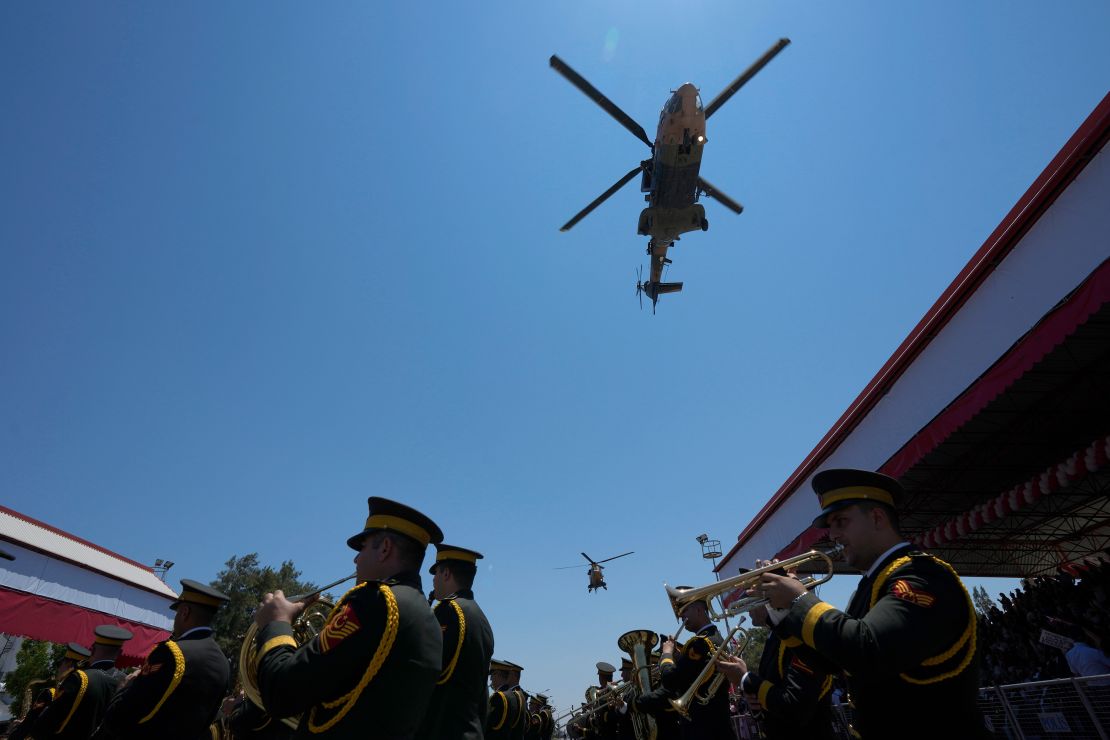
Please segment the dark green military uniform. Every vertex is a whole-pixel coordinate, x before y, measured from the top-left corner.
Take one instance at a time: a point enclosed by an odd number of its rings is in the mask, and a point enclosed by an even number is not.
[[[946,563],[907,545],[886,556],[874,571],[874,579],[863,578],[846,612],[841,612],[809,592],[797,600],[779,626],[783,634],[795,636],[849,673],[849,696],[855,707],[854,727],[865,738],[898,737],[977,737],[984,727],[977,706],[976,616],[972,603],[956,572]]]
[[[129,740],[193,740],[209,734],[209,727],[216,718],[222,700],[229,688],[230,664],[213,637],[213,629],[206,624],[228,597],[215,589],[193,580],[182,579],[182,593],[170,607],[179,613],[175,617],[175,629],[184,629],[183,633],[158,644],[148,655],[138,675],[120,688],[113,697],[95,737],[99,740],[106,738],[125,738]],[[190,618],[188,622],[179,621],[186,612]],[[187,623],[196,625],[186,630]]]
[[[214,639],[211,628],[200,626],[177,638],[159,643],[147,657],[138,675],[116,694],[109,705],[104,720],[97,734],[98,738],[124,738],[128,740],[196,740],[206,734],[228,689],[229,677],[229,662]]]
[[[536,723],[535,737],[539,740],[551,740],[554,732],[554,718],[550,707],[548,704],[548,697],[542,694],[537,694],[535,698],[539,704],[537,711],[533,713]]]
[[[511,690],[515,697],[520,709],[516,719],[513,723],[511,728],[510,735],[510,740],[524,740],[525,734],[529,726],[530,715],[528,709],[529,695],[518,685],[514,685]]]
[[[324,628],[313,640],[298,648],[289,622],[273,621],[258,631],[258,681],[263,704],[275,717],[301,716],[297,737],[324,736],[331,738],[382,738],[409,737],[415,733],[425,711],[441,669],[442,641],[439,626],[421,591],[420,574],[406,571],[382,582],[369,580],[350,590],[334,608]]]
[[[509,685],[504,685],[490,695],[485,734],[486,740],[512,740],[514,727],[521,723],[526,710],[522,702],[522,696]]]
[[[17,728],[20,737],[32,737],[32,731],[38,731],[41,737],[53,736],[62,726],[78,698],[82,683],[88,687],[88,678],[81,679],[73,675],[85,667],[85,663],[93,653],[88,648],[76,642],[70,642],[58,668],[63,675],[57,689],[50,689],[49,699],[45,693],[40,692],[36,704],[38,711],[30,711]],[[65,701],[65,708],[51,711],[54,701],[59,696]],[[69,683],[69,695],[64,695],[60,688],[72,677],[78,681]]]
[[[227,717],[225,724],[236,740],[287,740],[293,736],[293,729],[280,720],[276,719],[248,699],[243,699],[231,712]]]
[[[661,676],[660,685],[652,691],[634,699],[633,704],[637,711],[646,711],[658,716],[671,707],[668,700],[679,697],[689,688],[705,667],[707,662],[723,644],[723,639],[714,625],[708,624],[686,642],[681,653],[677,659],[661,661]],[[733,740],[735,735],[730,717],[727,682],[722,682],[709,701],[703,704],[696,700],[690,703],[688,719],[680,719],[679,723],[683,740]],[[706,690],[710,681],[706,681],[699,690],[699,696]]]
[[[797,597],[778,625],[781,636],[797,638],[849,674],[849,697],[855,706],[854,727],[866,740],[896,736],[904,738],[979,737],[986,732],[977,706],[978,672],[976,649],[977,620],[973,604],[957,573],[948,564],[905,543],[879,556],[862,579],[845,612],[839,611],[809,591]],[[874,530],[885,539],[896,535],[896,508],[904,497],[901,485],[891,477],[870,471],[831,468],[815,475],[811,483],[823,509],[813,526],[829,527],[829,517],[850,506],[887,507],[890,530]]]
[[[54,688],[44,688],[37,694],[31,707],[26,710],[25,715],[9,733],[8,740],[23,740],[31,736],[31,732],[37,719],[42,715],[52,702],[56,691]]]
[[[105,646],[112,658],[98,660],[81,669],[75,670],[64,678],[48,711],[44,711],[34,729],[34,736],[57,738],[61,740],[86,740],[91,737],[102,721],[114,693],[125,677],[124,673],[115,667],[115,656],[124,643],[132,637],[132,632],[115,625],[100,625],[95,630],[94,645]]]
[[[488,621],[469,589],[462,589],[438,602],[433,610],[442,634],[442,667],[427,712],[415,737],[419,740],[482,740],[489,700],[488,678],[494,647],[494,636]],[[429,570],[434,579],[455,576],[455,581],[440,581],[436,588],[444,590],[464,583],[470,585],[476,570],[476,562],[484,556],[476,551],[448,544],[437,544],[436,560]]]
[[[836,735],[833,730],[830,695],[835,666],[796,638],[782,639],[772,630],[764,646],[758,672],[750,672],[744,677],[742,689],[745,693],[757,695],[761,709],[756,713],[766,740],[786,740],[802,737],[812,740],[835,740]]]
[[[442,632],[442,668],[423,723],[416,737],[426,740],[482,740],[489,698],[487,678],[494,647],[494,636],[488,621],[469,589],[443,599],[435,606],[434,613]]]

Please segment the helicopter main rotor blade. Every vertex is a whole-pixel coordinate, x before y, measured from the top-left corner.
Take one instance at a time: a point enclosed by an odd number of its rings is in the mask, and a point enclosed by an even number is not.
[[[707,196],[713,198],[738,215],[743,212],[743,206],[739,203],[733,200],[703,178],[699,177],[698,182],[699,189]]]
[[[648,146],[653,148],[653,143],[648,138],[643,128],[627,114],[568,65],[556,56],[552,54],[549,65],[601,107],[635,136]]]
[[[583,557],[587,559],[591,564],[597,564],[596,561],[595,561],[591,558],[586,553],[582,552]]]
[[[581,565],[579,564],[577,565],[567,566],[552,568],[557,570],[564,569],[580,569]]]
[[[753,77],[790,43],[789,38],[782,38],[711,101],[705,108],[705,118],[707,119],[726,102],[745,84]]]
[[[634,169],[629,172],[561,227],[559,230],[564,232],[569,230],[598,206],[634,178],[642,169],[642,165],[637,165]]]
[[[620,555],[614,556],[597,562],[602,563],[607,562],[624,556],[629,555],[634,553],[634,551],[630,551]]]

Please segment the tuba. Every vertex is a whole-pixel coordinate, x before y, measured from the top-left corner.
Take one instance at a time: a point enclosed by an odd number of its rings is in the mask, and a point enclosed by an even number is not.
[[[239,655],[239,680],[245,697],[259,707],[269,712],[262,701],[257,679],[257,625],[253,621],[244,636]],[[294,639],[299,647],[311,641],[323,628],[334,606],[331,601],[319,598],[307,606],[292,624]],[[353,574],[312,592],[298,595],[288,598],[295,603],[302,602],[357,576]],[[285,717],[280,721],[295,730],[299,727],[299,717]]]
[[[629,694],[630,699],[639,694],[651,692],[651,667],[648,660],[648,651],[658,640],[657,634],[649,630],[633,630],[623,634],[618,640],[618,647],[630,655],[634,668],[634,673],[631,681],[632,687]],[[631,719],[636,740],[655,740],[657,735],[657,727],[654,717],[647,714],[633,712]]]

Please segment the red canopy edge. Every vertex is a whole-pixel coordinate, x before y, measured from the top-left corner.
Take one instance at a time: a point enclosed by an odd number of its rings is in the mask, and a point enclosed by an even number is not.
[[[737,551],[848,436],[979,287],[1105,143],[1110,130],[1110,93],[1108,93],[1038,177],[893,354],[826,434],[738,536],[737,541],[714,570],[721,571]],[[805,538],[804,534],[783,551],[793,550],[794,544]]]
[[[1048,314],[989,369],[943,411],[922,429],[880,468],[880,472],[898,478],[983,409],[1081,326],[1110,299],[1110,260],[1106,260],[1061,304]]]
[[[88,646],[93,643],[95,626],[109,624],[119,626],[133,633],[133,638],[125,643],[121,657],[116,661],[119,666],[140,665],[154,645],[171,637],[169,632],[100,612],[22,592],[0,587],[0,623],[5,633],[62,644],[73,642]]]

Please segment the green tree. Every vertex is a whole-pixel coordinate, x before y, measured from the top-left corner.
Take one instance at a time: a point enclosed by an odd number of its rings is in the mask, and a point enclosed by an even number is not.
[[[292,561],[284,561],[277,570],[271,566],[260,566],[257,552],[240,557],[232,556],[225,564],[224,568],[210,584],[228,596],[231,601],[220,609],[213,623],[216,642],[236,666],[241,642],[251,623],[254,610],[265,593],[280,589],[288,595],[298,594],[315,590],[316,584],[300,580],[301,572],[296,569]]]
[[[764,647],[767,641],[769,630],[763,627],[752,627],[747,629],[750,639],[741,654],[743,659],[748,666],[750,670],[756,670],[759,665]]]
[[[984,587],[978,585],[973,587],[973,591],[972,595],[976,610],[982,617],[988,617],[992,608],[998,608],[997,604],[987,593]]]
[[[24,693],[32,681],[48,679],[51,683],[43,684],[38,688],[43,688],[51,685],[57,666],[66,653],[66,646],[38,640],[24,639],[16,656],[16,667],[5,676],[6,692],[13,697],[11,712],[16,718],[21,715],[24,705]]]

